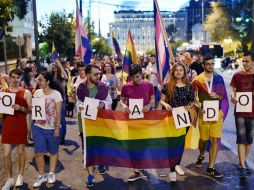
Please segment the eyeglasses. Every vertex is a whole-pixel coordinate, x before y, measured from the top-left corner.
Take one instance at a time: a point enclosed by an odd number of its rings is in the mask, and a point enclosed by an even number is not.
[[[211,63],[205,63],[204,65],[208,66],[212,66],[216,63],[213,62]]]

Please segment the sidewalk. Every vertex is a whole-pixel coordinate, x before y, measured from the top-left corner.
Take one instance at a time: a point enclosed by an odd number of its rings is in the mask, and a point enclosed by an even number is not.
[[[108,174],[101,176],[96,169],[95,171],[96,175],[95,176],[96,183],[93,189],[100,190],[169,190],[173,189],[182,190],[190,190],[194,189],[205,190],[221,190],[244,189],[253,189],[254,185],[254,174],[243,180],[239,180],[238,163],[237,156],[228,149],[223,146],[221,151],[219,152],[216,166],[218,170],[224,173],[224,177],[222,179],[218,180],[205,175],[207,164],[208,166],[207,153],[203,168],[196,168],[194,164],[198,155],[198,151],[194,150],[189,150],[185,151],[182,162],[186,175],[182,177],[178,176],[176,183],[169,183],[169,176],[163,177],[159,177],[159,174],[169,174],[169,169],[159,170],[146,170],[142,173],[147,176],[135,182],[129,183],[127,182],[127,178],[132,174],[132,170],[124,168],[109,168]],[[80,141],[78,134],[78,128],[76,124],[75,117],[71,119],[67,119],[68,123],[67,130],[67,136],[65,146],[61,146],[59,152],[59,160],[57,167],[57,172],[56,177],[57,181],[54,185],[44,184],[38,189],[43,190],[49,189],[52,190],[85,190],[85,180],[88,172],[83,167],[81,149],[81,147],[79,147]],[[33,189],[32,185],[38,174],[36,171],[34,158],[33,147],[27,147],[27,159],[24,176],[25,180],[25,183],[21,190]],[[18,168],[18,162],[16,150],[15,149],[13,156],[13,175],[16,179]],[[2,157],[0,161],[0,186],[3,187],[5,180],[5,176],[3,173]],[[2,146],[0,146],[0,155],[2,156]]]

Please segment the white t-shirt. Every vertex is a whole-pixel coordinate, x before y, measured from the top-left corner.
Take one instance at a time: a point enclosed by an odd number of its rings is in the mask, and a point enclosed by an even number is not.
[[[154,87],[158,86],[157,74],[157,70],[156,63],[152,64],[153,63],[149,62],[146,68],[146,73],[150,75],[149,78],[149,82],[153,84]]]
[[[33,96],[33,97],[38,98],[45,98],[46,120],[37,120],[35,121],[35,125],[41,128],[46,129],[54,129],[56,122],[56,104],[63,101],[62,97],[59,91],[55,90],[53,90],[53,92],[51,94],[47,95],[44,94],[42,89],[37,89],[39,90],[36,90]]]

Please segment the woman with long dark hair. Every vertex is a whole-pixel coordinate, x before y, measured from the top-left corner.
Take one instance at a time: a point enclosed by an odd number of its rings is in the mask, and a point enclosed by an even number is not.
[[[170,76],[170,78],[169,82],[164,85],[162,90],[161,93],[161,100],[160,102],[164,108],[168,111],[172,111],[173,108],[184,106],[186,110],[190,111],[190,109],[194,104],[194,97],[195,95],[193,86],[190,84],[188,79],[186,69],[184,65],[180,63],[173,65]],[[176,167],[171,167],[170,178],[171,181],[176,181],[176,172],[180,175],[184,175],[184,172],[180,166],[181,158],[178,163],[174,166]]]
[[[21,87],[22,87],[28,90],[33,94],[36,88],[37,84],[36,79],[35,81],[34,74],[35,74],[32,68],[30,67],[26,67],[22,76],[21,85],[20,83]],[[27,122],[28,138],[28,144],[32,144],[33,142],[32,136],[31,133],[31,128],[32,122],[31,117],[31,113],[28,113],[26,117],[27,117]]]
[[[58,158],[58,152],[60,141],[61,114],[62,101],[63,101],[61,94],[58,87],[53,80],[52,74],[48,72],[44,72],[39,75],[37,80],[39,85],[40,89],[36,90],[34,94],[35,98],[45,98],[46,120],[36,120],[32,128],[32,131],[34,139],[34,146],[36,162],[38,167],[39,176],[37,177],[36,181],[33,185],[33,187],[40,187],[42,183],[47,182],[51,184],[55,182],[55,170]],[[45,152],[50,153],[50,164],[49,173],[46,177],[45,170],[45,162],[43,156]]]

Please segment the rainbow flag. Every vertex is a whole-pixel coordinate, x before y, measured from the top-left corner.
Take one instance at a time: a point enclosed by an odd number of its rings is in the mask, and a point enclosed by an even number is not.
[[[118,58],[121,58],[122,57],[120,47],[115,37],[114,32],[112,32],[112,39],[113,45],[115,49],[115,53],[116,53]]]
[[[124,113],[119,111],[103,110],[99,110],[97,120],[93,121],[93,120],[84,119],[85,133],[86,152],[84,161],[86,166],[100,165],[104,165],[117,167],[138,168],[168,168],[174,166],[180,160],[184,150],[184,146],[186,129],[176,129],[174,124],[173,115],[169,112],[158,110],[148,112],[144,114],[144,119],[129,120],[127,115]]]
[[[52,53],[50,57],[50,62],[52,63],[57,59],[58,55],[58,53],[55,48],[54,43],[52,45]]]
[[[132,38],[130,28],[128,32],[128,37],[126,47],[123,63],[123,70],[125,73],[129,73],[129,68],[131,64],[136,64],[138,63],[137,58],[137,56],[133,40]]]

